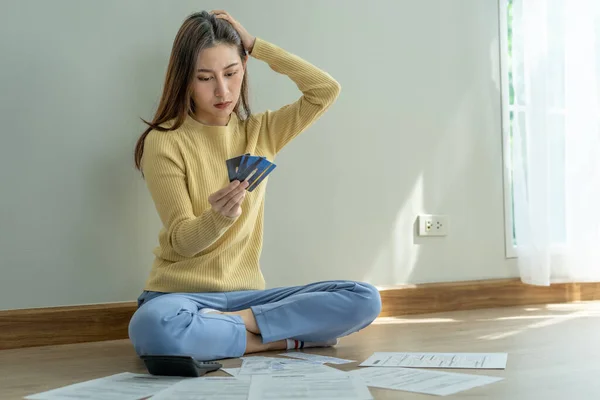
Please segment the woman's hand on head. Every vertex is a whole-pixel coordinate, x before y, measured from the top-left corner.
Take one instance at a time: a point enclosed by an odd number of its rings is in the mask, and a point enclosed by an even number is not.
[[[238,33],[241,37],[242,43],[247,52],[251,52],[253,48],[256,38],[248,33],[248,32],[239,22],[229,15],[226,11],[222,10],[212,10],[211,12],[218,18],[223,19],[230,23]]]
[[[236,218],[241,215],[242,211],[241,206],[246,194],[246,188],[249,186],[247,181],[240,182],[236,180],[209,196],[208,200],[213,210],[222,215],[229,218]]]

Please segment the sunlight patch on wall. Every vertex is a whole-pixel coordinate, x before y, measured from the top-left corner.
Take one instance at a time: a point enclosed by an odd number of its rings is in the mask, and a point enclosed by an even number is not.
[[[419,174],[404,204],[400,208],[396,215],[392,230],[385,242],[381,244],[378,254],[364,279],[381,288],[404,284],[410,276],[419,257],[419,247],[414,245],[415,217],[424,209],[423,196],[423,175]]]

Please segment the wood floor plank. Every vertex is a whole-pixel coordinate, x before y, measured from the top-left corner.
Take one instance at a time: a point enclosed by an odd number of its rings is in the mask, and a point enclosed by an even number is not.
[[[375,351],[490,352],[508,352],[507,370],[481,371],[463,370],[459,372],[504,377],[503,381],[446,397],[450,399],[545,400],[561,399],[596,400],[600,391],[600,362],[600,344],[597,338],[600,331],[600,301],[564,304],[528,306],[461,311],[399,317],[380,318],[370,327],[342,339],[336,348],[307,349],[306,352],[356,360],[358,362],[334,367],[344,370],[353,369]],[[8,400],[74,383],[127,371],[144,373],[144,367],[127,340],[112,341],[8,350],[0,351],[0,398]],[[416,400],[431,399],[435,397],[420,394],[371,388],[375,399],[399,399]],[[242,362],[238,359],[223,360],[224,367],[238,367]],[[227,375],[221,371],[211,375]],[[272,357],[278,353],[263,353]]]

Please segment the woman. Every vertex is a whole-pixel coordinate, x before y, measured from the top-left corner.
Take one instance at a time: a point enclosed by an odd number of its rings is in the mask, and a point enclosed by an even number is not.
[[[234,357],[261,351],[335,345],[337,339],[368,326],[380,314],[381,303],[378,291],[370,284],[348,281],[320,282],[304,286],[267,289],[259,265],[263,233],[263,215],[266,180],[255,190],[247,191],[248,182],[229,181],[225,160],[247,153],[265,157],[270,161],[290,141],[314,122],[338,97],[340,86],[332,77],[309,63],[262,39],[253,37],[225,11],[195,13],[185,20],[174,41],[162,96],[156,115],[136,145],[135,164],[142,172],[163,225],[152,269],[129,327],[129,334],[138,355],[188,355],[203,361]],[[247,97],[247,62],[250,55],[265,62],[275,71],[291,78],[303,93],[296,102],[274,111],[251,115]]]

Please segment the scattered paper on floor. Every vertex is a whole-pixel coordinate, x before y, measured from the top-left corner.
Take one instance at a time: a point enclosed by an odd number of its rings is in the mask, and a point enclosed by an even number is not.
[[[58,400],[71,399],[94,400],[136,400],[152,396],[157,393],[186,378],[176,377],[169,377],[155,376],[147,374],[137,374],[126,372],[118,374],[79,383],[25,397],[25,399],[32,400]]]
[[[425,370],[421,370],[412,368],[390,367],[368,367],[348,372],[349,376],[358,376],[364,380],[368,386],[377,387],[387,389],[398,390],[443,396],[452,394],[499,381],[504,378],[487,376]]]
[[[344,364],[356,362],[355,360],[344,359],[333,357],[301,352],[286,352],[279,355],[288,357],[302,359],[311,362],[322,364],[326,363],[333,364]]]
[[[254,399],[309,399],[313,400],[326,399],[362,400],[372,399],[367,386],[380,388],[444,396],[500,381],[504,378],[427,370],[427,368],[505,369],[507,360],[507,353],[428,353],[376,352],[360,364],[361,368],[353,371],[340,371],[323,363],[344,364],[356,361],[295,351],[280,354],[288,358],[255,356],[242,357],[242,365],[238,368],[222,368],[232,377],[205,376],[198,378],[168,377],[126,372],[76,384],[28,396],[26,400],[57,400],[68,399],[97,400],[139,400],[153,396],[151,400],[185,400],[218,398],[222,400]]]
[[[334,368],[320,364],[313,363],[303,360],[280,358],[275,358],[257,357],[255,358],[244,358],[239,372],[237,376],[250,375],[269,375],[281,373],[286,373],[292,371],[299,374],[332,374],[345,375],[345,373]]]
[[[245,380],[250,381],[252,377],[252,375],[239,375],[241,368],[222,368],[222,372],[223,371],[236,378]]]
[[[336,399],[345,400],[369,400],[373,399],[369,390],[364,381],[348,375],[325,376],[312,374],[308,375],[297,374],[266,375],[253,376],[250,386],[248,400],[284,400],[289,399],[332,400]]]
[[[427,368],[453,368],[476,369],[505,369],[507,362],[507,353],[426,353],[404,352],[376,352],[359,365],[362,366],[385,367],[404,367]]]
[[[188,379],[179,382],[153,396],[150,400],[212,400],[216,399],[223,400],[247,400],[249,391],[250,380],[240,380],[233,377],[199,377],[197,378]]]

